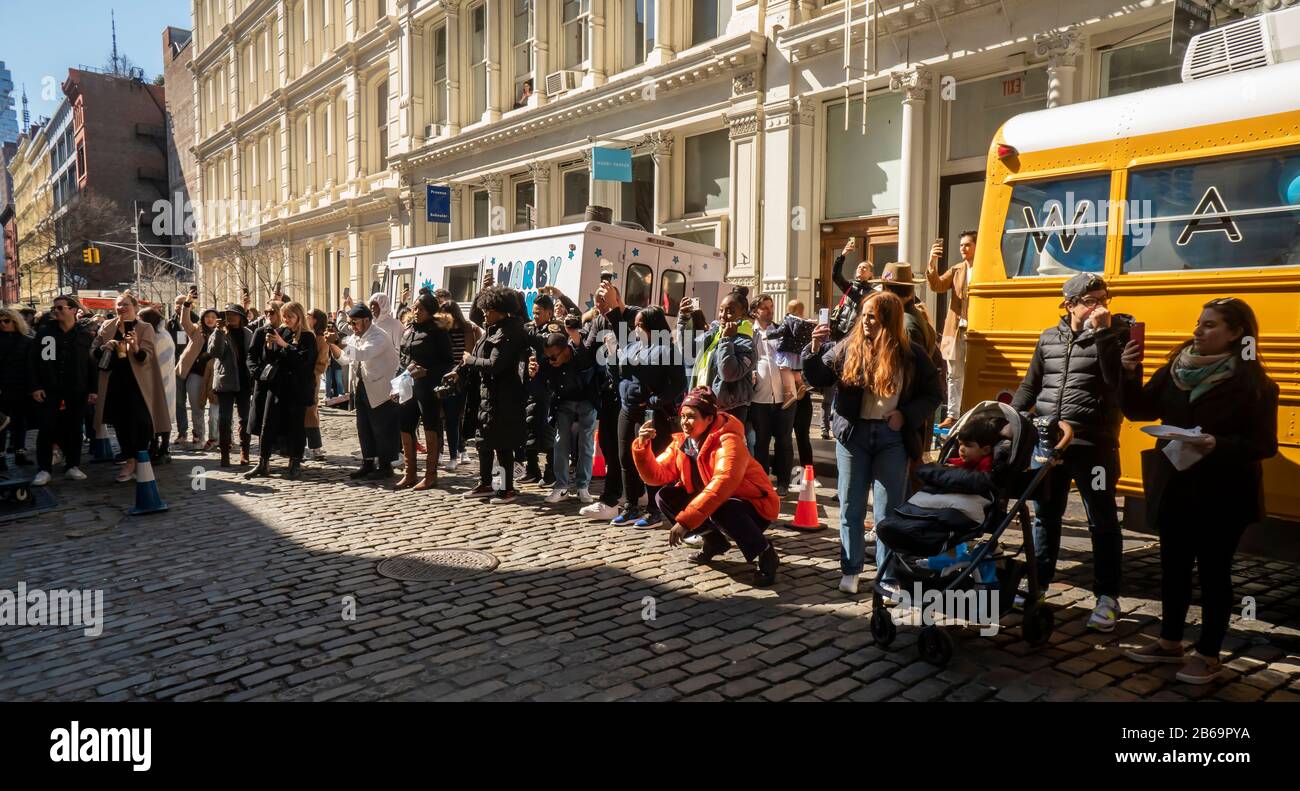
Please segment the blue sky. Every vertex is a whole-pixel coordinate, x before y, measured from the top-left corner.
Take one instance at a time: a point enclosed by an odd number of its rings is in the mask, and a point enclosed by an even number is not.
[[[15,88],[15,107],[21,125],[21,91],[25,82],[33,121],[39,116],[52,114],[62,96],[57,87],[66,79],[68,69],[83,64],[100,67],[107,64],[111,47],[110,11],[115,11],[119,52],[127,55],[135,65],[142,67],[149,81],[162,71],[162,30],[169,25],[189,29],[191,25],[190,0],[0,0],[0,59],[12,71]],[[43,79],[52,76],[55,96],[46,100],[42,95]]]

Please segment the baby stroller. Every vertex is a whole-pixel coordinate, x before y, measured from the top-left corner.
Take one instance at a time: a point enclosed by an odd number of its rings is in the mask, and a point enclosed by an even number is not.
[[[972,601],[986,607],[995,600],[997,611],[982,610],[981,619],[1008,613],[1023,578],[1028,577],[1021,634],[1034,647],[1047,643],[1054,629],[1053,610],[1039,603],[1040,591],[1032,532],[1026,504],[1073,439],[1071,427],[1052,418],[1032,418],[996,401],[983,401],[963,415],[944,441],[938,458],[942,461],[954,455],[958,433],[971,419],[1001,417],[1008,422],[993,452],[991,503],[986,507],[984,519],[969,529],[950,533],[934,529],[938,522],[926,522],[904,505],[877,527],[877,535],[894,553],[877,573],[870,627],[877,644],[887,648],[897,636],[897,625],[885,605],[880,580],[894,578],[903,592],[937,592],[939,596],[927,595],[926,614],[938,600],[943,615],[956,618],[950,606],[953,602]],[[953,657],[954,641],[950,634],[933,623],[926,623],[918,635],[918,647],[923,660],[941,667]],[[1018,552],[1003,552],[999,540],[1012,522],[1018,518],[1022,529],[1024,561],[1017,560]],[[969,554],[960,553],[947,567],[937,568],[926,560],[970,543],[975,542]],[[911,605],[920,613],[920,601]]]

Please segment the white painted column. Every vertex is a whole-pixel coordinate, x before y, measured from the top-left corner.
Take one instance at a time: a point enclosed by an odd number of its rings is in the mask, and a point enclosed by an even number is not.
[[[335,110],[337,91],[329,91],[326,100],[325,129],[324,133],[325,143],[325,186],[326,190],[332,190],[335,185],[337,150],[337,130]]]
[[[548,162],[533,162],[528,165],[534,188],[534,201],[536,216],[537,228],[546,228],[556,223],[551,214],[551,175],[552,165]]]
[[[891,72],[891,91],[903,93],[901,172],[900,176],[899,251],[900,259],[913,264],[914,268],[923,268],[925,263],[919,260],[924,253],[921,249],[923,244],[922,231],[924,223],[915,204],[922,191],[921,182],[924,177],[924,137],[923,118],[924,102],[931,78],[931,72],[920,67]]]
[[[502,77],[502,57],[504,49],[505,26],[504,21],[507,17],[500,5],[501,0],[485,0],[485,32],[484,41],[486,64],[487,95],[485,112],[480,120],[493,123],[501,117],[502,99],[501,81]]]
[[[361,105],[356,64],[349,64],[345,77],[345,94],[347,106],[346,132],[347,146],[345,181],[349,182],[358,177],[360,173],[361,154],[360,149],[360,119]]]
[[[481,186],[487,190],[489,202],[489,235],[495,235],[509,233],[511,226],[510,218],[506,214],[505,203],[503,197],[504,178],[500,175],[494,174],[487,174],[480,179]]]
[[[606,19],[605,15],[607,0],[591,0],[588,33],[590,45],[590,69],[584,79],[584,85],[589,88],[603,85],[608,77],[605,52],[607,43],[605,34],[606,26]]]
[[[654,132],[648,136],[654,168],[653,221],[654,227],[648,230],[661,234],[672,213],[671,195],[672,171],[672,153],[674,141],[672,134],[667,132]]]
[[[1034,35],[1035,52],[1040,57],[1047,57],[1048,61],[1047,69],[1048,85],[1047,108],[1074,103],[1074,95],[1076,58],[1083,53],[1084,39],[1078,29],[1072,27],[1064,30],[1051,31]]]
[[[447,131],[450,136],[458,135],[462,125],[461,121],[462,117],[460,93],[461,60],[460,53],[466,51],[461,40],[460,15],[460,0],[442,0],[446,10],[447,58]]]
[[[759,172],[762,152],[762,141],[759,133],[762,120],[760,110],[752,106],[736,108],[728,114],[731,168],[729,204],[731,212],[728,251],[728,280],[756,288],[758,274],[757,261],[760,256],[761,228]]]

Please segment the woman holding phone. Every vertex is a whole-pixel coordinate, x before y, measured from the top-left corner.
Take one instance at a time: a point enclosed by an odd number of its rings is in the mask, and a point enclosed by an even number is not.
[[[856,330],[840,342],[825,346],[832,328],[819,324],[804,355],[804,374],[812,386],[834,386],[833,426],[836,442],[841,543],[841,592],[856,593],[865,555],[865,509],[869,486],[872,492],[874,523],[879,523],[907,498],[908,460],[919,458],[924,449],[918,427],[926,425],[941,399],[939,374],[923,348],[909,341],[904,328],[904,305],[896,295],[884,291],[871,294],[863,300]],[[891,554],[883,541],[876,540],[877,570],[884,575]],[[883,575],[881,588],[888,591],[893,580]]]
[[[148,323],[138,320],[139,302],[128,290],[118,297],[115,304],[116,317],[105,322],[92,345],[92,355],[108,355],[105,361],[101,356],[101,374],[96,402],[95,425],[105,424],[113,426],[118,443],[126,459],[124,467],[115,480],[123,483],[134,478],[139,453],[148,449],[154,433],[154,426],[169,426],[166,399],[156,358],[154,330]]]
[[[1134,662],[1182,664],[1176,678],[1189,684],[1212,682],[1223,669],[1219,657],[1234,600],[1232,577],[1233,554],[1247,525],[1263,517],[1262,461],[1278,452],[1277,418],[1279,387],[1268,375],[1255,349],[1259,329],[1253,309],[1239,298],[1221,298],[1205,303],[1191,338],[1178,346],[1144,386],[1141,344],[1130,339],[1121,357],[1124,373],[1122,409],[1126,418],[1136,421],[1160,420],[1163,425],[1188,429],[1199,426],[1203,432],[1197,439],[1159,440],[1155,449],[1142,452],[1142,469],[1148,521],[1160,536],[1162,619],[1159,640],[1126,653]],[[1187,613],[1192,600],[1193,566],[1197,566],[1202,597],[1202,629],[1191,656],[1186,658],[1182,640]]]

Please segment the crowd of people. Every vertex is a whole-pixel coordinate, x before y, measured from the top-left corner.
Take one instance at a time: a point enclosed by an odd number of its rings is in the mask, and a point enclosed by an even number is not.
[[[865,262],[850,281],[842,272],[853,242],[834,260],[833,279],[843,294],[826,321],[808,319],[802,302],[789,300],[779,320],[774,297],[731,286],[708,322],[693,297],[683,299],[674,317],[661,306],[628,306],[612,279],[603,279],[586,311],[551,285],[527,306],[523,294],[485,278],[467,317],[448,291],[425,289],[393,306],[383,292],[327,315],[278,293],[257,311],[246,302],[199,310],[197,290],[176,298],[171,315],[124,292],[107,318],[82,309],[73,296],[57,297],[46,314],[0,308],[0,429],[18,466],[29,465],[26,432],[37,429],[34,485],[50,483],[59,451],[66,479],[81,480],[82,439],[117,437],[120,483],[134,479],[138,457],[166,464],[174,447],[218,454],[221,467],[245,467],[248,480],[271,475],[275,455],[286,457],[285,478],[299,479],[304,458],[322,458],[320,406],[339,403],[354,411],[360,465],[349,477],[388,482],[401,491],[438,488],[440,473],[471,463],[466,441],[474,440],[478,479],[462,497],[512,504],[524,485],[540,486],[548,505],[576,497],[583,517],[638,529],[667,529],[669,544],[693,543],[695,562],[711,563],[736,543],[760,586],[774,582],[781,561],[767,530],[781,511],[778,488],[797,491],[812,455],[813,392],[823,393],[823,436],[834,438],[840,515],[840,591],[856,594],[872,540],[877,569],[889,569],[891,548],[867,529],[867,506],[876,525],[917,492],[915,470],[931,450],[935,428],[957,423],[965,354],[966,308],[975,232],[960,236],[960,261],[939,272],[943,243],[936,243],[923,278],[906,263],[889,263],[878,278]],[[1122,550],[1116,494],[1120,416],[1204,430],[1171,453],[1167,439],[1145,454],[1143,475],[1151,519],[1161,538],[1164,617],[1160,640],[1129,653],[1139,662],[1185,662],[1181,638],[1191,597],[1193,565],[1199,565],[1204,617],[1199,643],[1178,677],[1199,683],[1215,676],[1232,600],[1231,560],[1244,527],[1261,516],[1261,461],[1276,453],[1277,388],[1252,350],[1258,330],[1253,312],[1241,299],[1217,299],[1204,306],[1194,333],[1144,384],[1142,347],[1109,310],[1110,292],[1101,276],[1080,273],[1065,282],[1061,323],[1044,331],[1011,406],[1069,423],[1075,439],[1035,497],[1033,530],[1042,587],[1051,582],[1060,552],[1061,524],[1071,481],[1082,497],[1092,537],[1094,607],[1087,626],[1109,632],[1121,614]],[[937,331],[915,289],[921,284],[952,294],[942,332]],[[972,426],[953,465],[978,464],[991,441]],[[598,452],[607,470],[599,493],[592,490]],[[888,578],[876,582],[889,597],[897,584]]]

